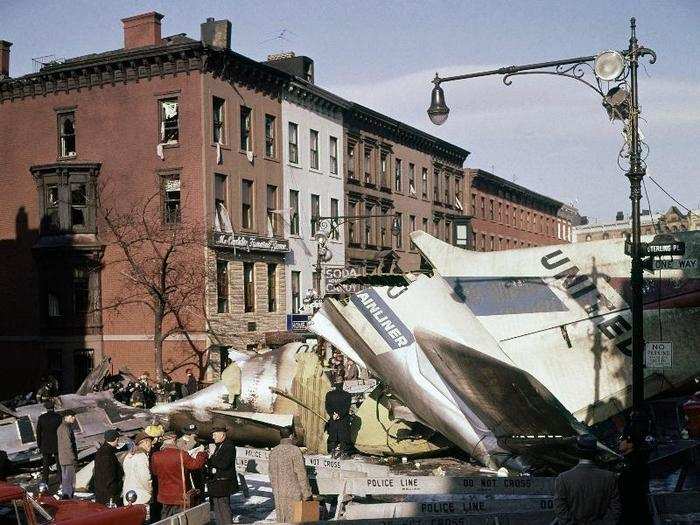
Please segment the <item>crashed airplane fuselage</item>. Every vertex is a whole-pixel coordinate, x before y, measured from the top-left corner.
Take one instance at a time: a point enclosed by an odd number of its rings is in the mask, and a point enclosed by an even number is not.
[[[466,251],[449,245],[425,233],[414,232],[411,239],[434,268],[434,277],[419,276],[406,287],[375,287],[362,290],[345,301],[329,299],[311,322],[311,329],[376,373],[421,421],[488,466],[506,464],[513,456],[504,437],[540,435],[572,436],[630,406],[631,363],[630,259],[623,252],[623,239],[486,253]],[[685,269],[645,275],[645,340],[673,342],[673,366],[667,370],[646,370],[646,392],[648,397],[693,378],[700,370],[697,343],[700,327],[700,288],[698,270],[700,231],[677,234],[686,244]]]

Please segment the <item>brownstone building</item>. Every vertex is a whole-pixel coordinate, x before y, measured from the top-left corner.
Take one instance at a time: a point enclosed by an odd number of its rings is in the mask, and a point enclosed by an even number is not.
[[[350,104],[344,121],[346,154],[345,158],[346,214],[350,216],[375,215],[388,215],[371,219],[352,220],[347,223],[346,236],[347,241],[346,256],[348,265],[367,273],[418,270],[421,264],[420,256],[408,237],[410,231],[423,230],[449,242],[453,240],[455,221],[466,214],[462,203],[466,185],[462,166],[469,152],[360,105]]]
[[[493,251],[517,248],[532,247],[571,242],[571,221],[568,215],[559,212],[565,207],[570,208],[562,203],[480,169],[468,169],[470,184],[470,199],[469,203],[471,236],[469,248],[479,251]]]
[[[279,91],[288,75],[230,51],[230,23],[211,19],[202,25],[202,41],[179,35],[161,38],[161,14],[149,13],[123,20],[124,48],[47,65],[36,73],[17,78],[9,78],[10,42],[0,42],[0,180],[6,189],[0,219],[0,255],[4,261],[0,273],[0,348],[3,358],[3,393],[34,389],[39,375],[48,371],[58,375],[65,390],[71,391],[102,356],[112,356],[114,368],[126,366],[135,372],[153,369],[153,315],[144,306],[129,303],[118,310],[104,309],[119,294],[122,284],[116,251],[97,212],[97,189],[108,186],[113,190],[106,205],[121,209],[157,194],[164,225],[187,221],[201,223],[207,233],[190,255],[193,262],[216,273],[216,279],[209,279],[206,314],[188,333],[200,350],[223,345],[245,350],[264,342],[266,332],[284,330],[285,292],[283,264],[287,246],[279,228],[270,228],[269,210],[281,196],[283,180],[277,141],[280,112]],[[175,334],[165,342],[165,370],[181,374],[192,354],[182,335]]]

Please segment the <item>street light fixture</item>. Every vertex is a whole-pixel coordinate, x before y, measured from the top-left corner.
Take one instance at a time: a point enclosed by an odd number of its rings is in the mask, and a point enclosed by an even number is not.
[[[511,85],[513,77],[528,74],[544,74],[571,78],[591,88],[603,98],[603,105],[612,119],[624,120],[625,145],[620,154],[620,159],[627,162],[626,176],[630,181],[630,198],[632,205],[632,229],[631,242],[626,243],[625,251],[632,259],[631,279],[632,295],[631,307],[632,323],[632,426],[638,438],[648,430],[648,417],[643,413],[644,397],[644,342],[643,319],[643,257],[646,248],[641,241],[641,183],[646,170],[643,146],[638,127],[640,111],[638,101],[638,69],[640,57],[648,56],[651,64],[657,60],[654,50],[639,45],[636,36],[636,21],[634,17],[630,21],[630,35],[628,48],[621,51],[612,50],[589,56],[516,66],[509,66],[498,69],[441,78],[436,74],[428,113],[432,122],[439,125],[445,122],[449,113],[440,83],[458,80],[501,74],[504,85]],[[585,72],[593,72],[594,82],[585,79]],[[610,89],[610,81],[618,84]]]

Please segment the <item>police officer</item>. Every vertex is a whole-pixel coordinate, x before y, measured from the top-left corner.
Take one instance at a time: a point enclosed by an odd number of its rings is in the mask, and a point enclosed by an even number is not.
[[[352,447],[351,438],[351,422],[350,409],[352,400],[352,396],[343,389],[343,378],[342,374],[337,374],[334,379],[334,388],[326,394],[325,403],[325,407],[329,418],[326,424],[326,430],[328,434],[327,443],[327,449],[329,453],[336,457],[350,452]]]

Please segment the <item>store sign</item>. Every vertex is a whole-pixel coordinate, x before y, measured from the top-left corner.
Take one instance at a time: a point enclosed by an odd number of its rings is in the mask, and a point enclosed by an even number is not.
[[[261,252],[284,253],[289,252],[289,245],[286,239],[271,238],[258,236],[214,231],[212,235],[212,240],[214,245],[230,248],[240,249],[248,252],[255,251]]]
[[[298,332],[308,332],[308,326],[311,316],[306,314],[288,314],[286,323],[287,331]]]
[[[362,285],[358,284],[344,285],[339,285],[343,280],[352,277],[356,277],[360,274],[356,268],[343,266],[325,266],[324,269],[325,294],[344,293],[354,293],[362,289]]]
[[[647,368],[652,368],[665,369],[672,368],[672,359],[673,355],[672,348],[672,342],[648,342],[645,346],[645,364]]]

